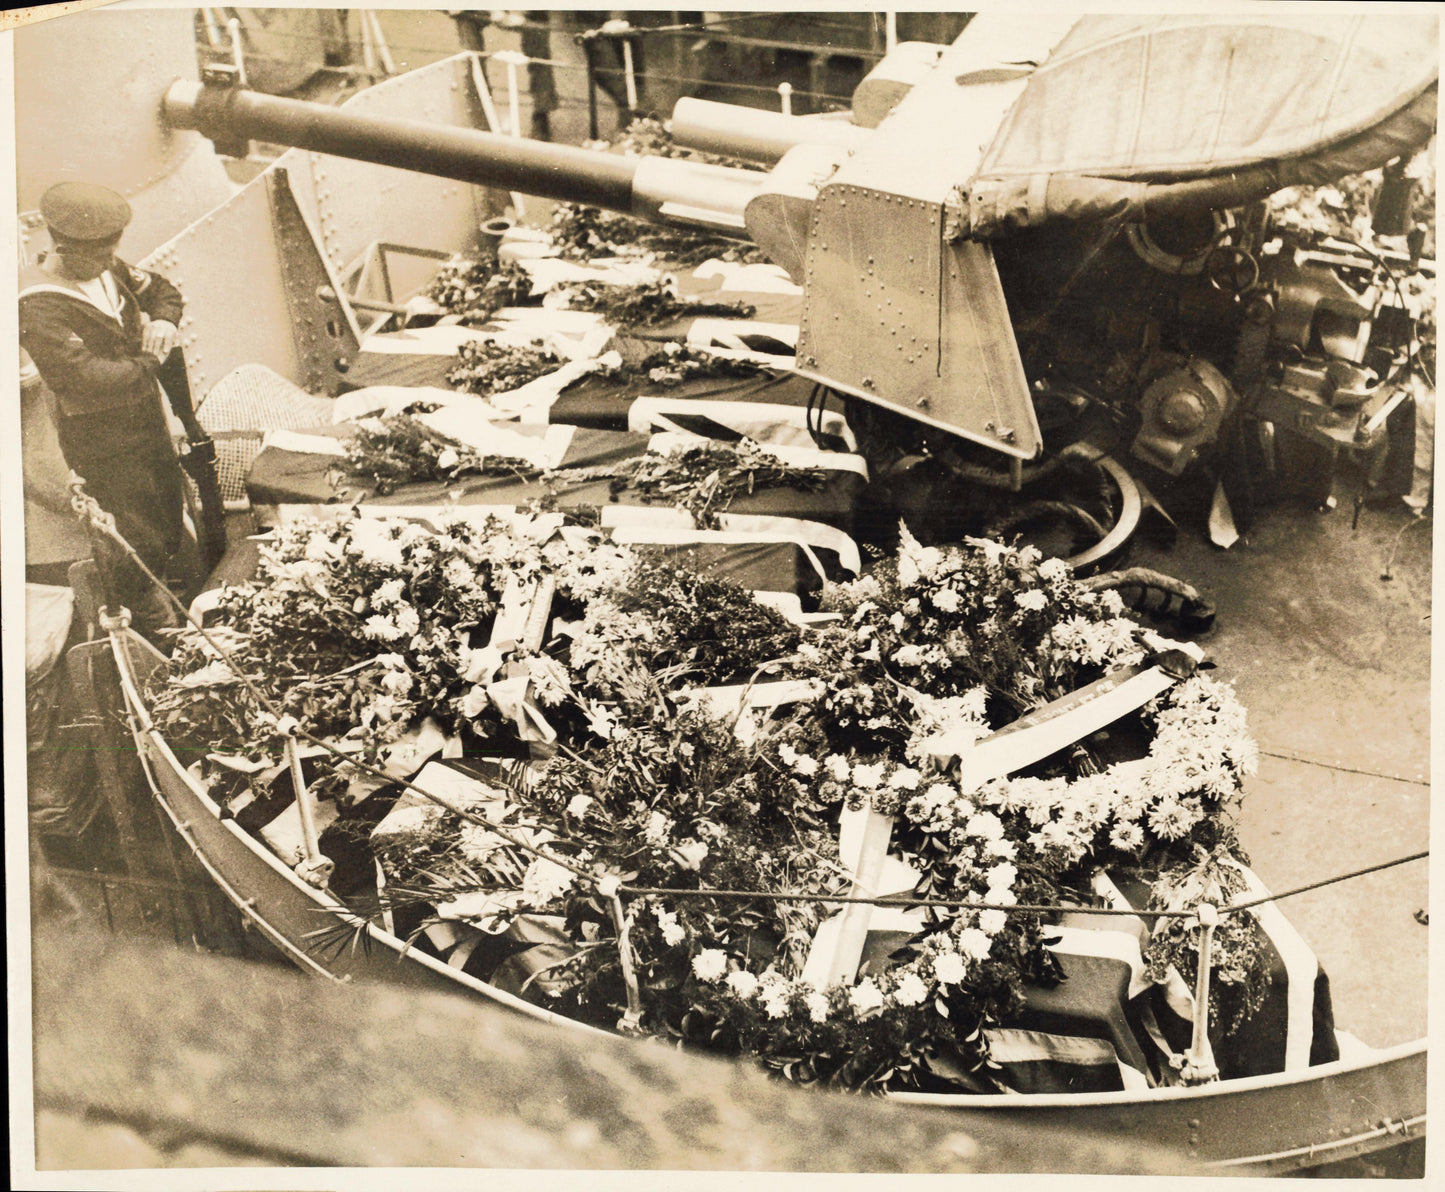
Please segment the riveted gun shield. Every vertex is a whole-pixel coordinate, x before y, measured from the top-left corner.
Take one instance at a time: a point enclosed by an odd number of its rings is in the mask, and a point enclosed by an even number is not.
[[[747,169],[681,159],[628,157],[261,96],[222,80],[174,83],[161,106],[170,126],[199,130],[232,152],[253,138],[484,186],[597,206],[752,241],[804,288],[795,369],[856,410],[876,475],[905,477],[921,465],[964,485],[993,532],[1020,528],[1021,508],[1080,465],[1100,484],[1123,474],[1132,494],[1191,475],[1211,481],[1216,503],[1244,523],[1268,484],[1293,470],[1319,489],[1341,461],[1361,464],[1370,484],[1413,453],[1403,427],[1414,374],[1430,376],[1418,344],[1419,299],[1399,279],[1434,271],[1408,221],[1411,160],[1433,143],[1438,75],[1434,14],[1392,13],[1389,17],[1281,14],[1017,20],[998,13],[977,16],[951,46],[900,43],[863,81],[845,118],[787,115],[692,99],[679,101],[669,129],[681,145],[752,162]],[[1315,186],[1384,167],[1371,243],[1296,234],[1269,199],[1290,186]],[[1112,511],[1078,516],[1104,534],[1129,502],[1114,495]]]

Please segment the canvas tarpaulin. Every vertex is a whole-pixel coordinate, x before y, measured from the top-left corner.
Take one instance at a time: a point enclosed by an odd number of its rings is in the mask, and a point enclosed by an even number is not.
[[[1037,70],[1002,123],[969,187],[969,223],[977,236],[1037,223],[1047,218],[1134,217],[1185,207],[1233,206],[1258,199],[1285,185],[1321,183],[1416,153],[1433,136],[1438,76],[1438,22],[1434,10],[1336,14],[1315,9],[1191,16],[1101,16],[1082,19]]]

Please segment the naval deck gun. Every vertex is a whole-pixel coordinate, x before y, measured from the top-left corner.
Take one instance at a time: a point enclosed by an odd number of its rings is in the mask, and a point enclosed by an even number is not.
[[[1242,416],[1311,440],[1331,453],[1376,451],[1401,400],[1399,359],[1413,358],[1411,310],[1378,252],[1312,252],[1275,237],[1261,202],[1285,186],[1319,183],[1410,159],[1433,139],[1438,82],[1434,15],[1393,13],[1387,18],[1282,14],[1138,18],[981,15],[950,47],[903,43],[877,66],[855,94],[851,119],[783,115],[684,98],[670,126],[679,144],[764,164],[765,172],[663,157],[635,158],[255,94],[222,82],[176,81],[165,94],[162,118],[174,128],[197,130],[233,154],[253,139],[483,186],[589,205],[756,242],[804,288],[795,370],[834,391],[903,417],[966,469],[1000,456],[1014,487],[1046,447],[1038,410],[1103,414],[1139,460],[1175,477],[1212,451]]]

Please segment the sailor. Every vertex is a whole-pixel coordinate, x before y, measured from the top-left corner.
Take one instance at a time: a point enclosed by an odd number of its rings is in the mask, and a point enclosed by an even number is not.
[[[132,212],[124,197],[98,184],[65,181],[47,189],[39,205],[54,248],[22,274],[19,302],[20,342],[56,399],[56,431],[66,463],[85,480],[85,491],[115,518],[119,532],[156,576],[163,576],[184,538],[184,483],[156,375],[176,345],[183,302],[177,289],[160,275],[129,266],[114,255]],[[96,537],[95,553],[109,601],[129,607],[137,628],[147,633],[177,623],[168,601],[118,548]]]

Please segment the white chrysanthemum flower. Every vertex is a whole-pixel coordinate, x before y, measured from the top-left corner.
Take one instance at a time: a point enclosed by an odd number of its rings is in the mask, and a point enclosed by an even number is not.
[[[1026,611],[1043,611],[1048,605],[1048,598],[1045,592],[1040,589],[1029,589],[1018,594],[1015,599],[1017,607]]]
[[[929,991],[927,986],[916,973],[910,972],[904,975],[895,988],[892,995],[893,999],[898,1005],[907,1006],[919,1005],[927,998]]]
[[[918,668],[924,665],[926,661],[926,652],[923,647],[911,644],[902,646],[893,652],[892,659],[899,666],[912,669]]]
[[[948,614],[956,613],[961,605],[960,597],[956,589],[949,587],[945,587],[932,594],[930,598],[932,604],[941,611]]]
[[[849,991],[849,1000],[855,1011],[860,1014],[866,1014],[883,1006],[885,1002],[885,997],[878,985],[870,978],[866,978]]]
[[[1049,558],[1041,563],[1038,570],[1041,577],[1050,583],[1057,584],[1067,580],[1072,574],[1071,569],[1063,560],[1056,558]]]
[[[1179,839],[1188,834],[1189,830],[1203,818],[1203,813],[1196,800],[1188,799],[1165,799],[1150,809],[1147,815],[1150,828],[1161,839]]]
[[[727,955],[722,950],[713,948],[701,951],[692,959],[692,968],[695,975],[701,980],[711,982],[721,980],[727,971]]]
[[[992,866],[987,872],[986,877],[988,885],[992,888],[1010,889],[1017,878],[1017,869],[1012,863],[1005,861]]]
[[[831,777],[840,782],[846,782],[851,775],[852,767],[846,758],[839,754],[832,754],[825,760],[825,765]]]
[[[853,767],[852,776],[855,785],[866,790],[875,790],[882,784],[884,772],[886,768],[884,762],[869,764],[858,764]]]
[[[731,993],[740,998],[749,998],[757,991],[759,984],[757,977],[745,970],[739,970],[727,974],[725,983]]]
[[[1011,887],[1001,886],[989,886],[986,891],[984,901],[1002,906],[1012,906],[1017,904],[1017,897]],[[1081,850],[1079,855],[1083,855]]]
[[[1003,838],[984,842],[984,850],[987,854],[1002,860],[1012,860],[1016,858],[1017,852],[1016,844],[1008,838]]]
[[[809,755],[799,755],[793,765],[793,769],[800,777],[807,778],[815,776],[818,772],[820,767],[816,758]]]
[[[960,931],[957,940],[957,949],[963,956],[981,961],[989,956],[993,941],[992,937],[979,928],[970,927]]]
[[[1110,844],[1121,851],[1131,853],[1135,852],[1142,847],[1145,841],[1145,834],[1142,827],[1137,822],[1122,822],[1116,824],[1110,834]]]
[[[570,889],[575,881],[576,875],[561,865],[545,857],[538,857],[532,861],[524,875],[522,884],[523,894],[533,906],[540,906],[555,899]]]
[[[978,912],[978,926],[980,930],[991,936],[996,935],[1007,925],[1008,917],[1007,912],[1000,910],[985,910]]]
[[[576,818],[582,818],[594,802],[593,796],[580,794],[573,797],[568,804],[566,810],[567,815]]]
[[[779,744],[777,748],[779,758],[786,766],[795,766],[800,756],[795,748],[785,742]]]
[[[386,608],[402,602],[405,595],[405,582],[399,578],[392,578],[379,585],[371,595],[371,600],[374,607],[381,608]]]
[[[829,999],[819,991],[807,995],[803,1001],[811,1019],[815,1023],[822,1023],[827,1020],[830,1009]]]
[[[933,958],[933,969],[936,980],[945,985],[957,984],[966,978],[967,965],[963,957],[953,950],[938,952]]]
[[[934,810],[947,806],[953,803],[958,793],[953,787],[945,783],[932,783],[920,797],[924,806]]]
[[[919,771],[910,767],[899,767],[890,776],[887,784],[890,789],[906,791],[916,791],[921,781],[921,775]]]
[[[403,630],[386,617],[376,614],[367,618],[362,627],[362,631],[366,636],[385,641],[394,641],[404,636]]]
[[[1005,832],[1004,825],[997,815],[988,811],[980,811],[969,818],[964,830],[970,835],[988,841],[1003,839]]]

